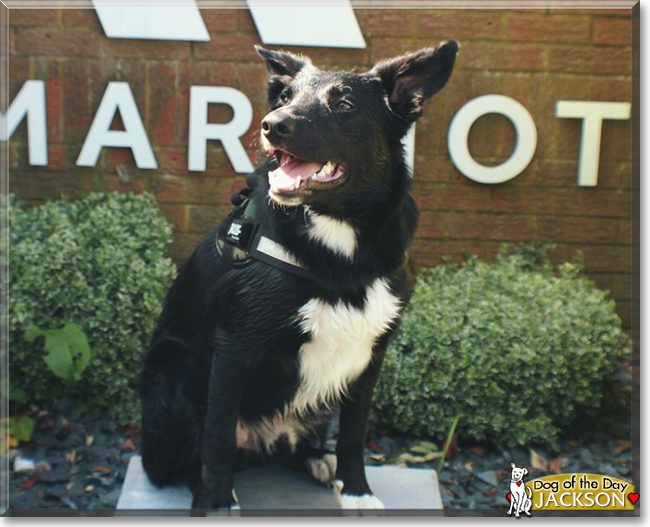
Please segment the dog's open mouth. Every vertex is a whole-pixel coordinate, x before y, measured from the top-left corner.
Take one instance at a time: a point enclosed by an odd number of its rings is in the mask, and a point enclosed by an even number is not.
[[[274,152],[280,167],[268,173],[270,187],[272,192],[283,195],[290,195],[306,190],[318,190],[327,189],[337,186],[343,182],[345,172],[343,166],[332,161],[322,163],[302,160],[284,151],[276,150]]]

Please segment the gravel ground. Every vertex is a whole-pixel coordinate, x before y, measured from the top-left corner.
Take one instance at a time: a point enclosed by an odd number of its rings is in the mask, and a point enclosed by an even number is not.
[[[106,418],[80,416],[68,401],[61,401],[54,412],[41,411],[37,413],[36,428],[30,443],[21,445],[9,453],[9,495],[11,508],[27,509],[42,508],[115,508],[129,459],[136,453],[139,445],[139,432],[128,427],[120,428]],[[529,469],[528,480],[554,473],[580,472],[604,474],[631,481],[631,458],[629,431],[622,427],[609,427],[607,432],[582,427],[580,435],[563,439],[559,452],[553,453],[538,449],[516,448],[500,450],[475,444],[454,444],[439,476],[443,502],[446,509],[461,508],[507,508],[506,498],[511,462]],[[369,434],[366,450],[367,464],[394,464],[423,468],[437,468],[441,446],[375,428]],[[327,443],[330,448],[335,444],[336,427],[332,426]],[[613,429],[619,430],[618,436],[612,433]]]
[[[55,412],[38,412],[32,440],[29,444],[24,444],[9,453],[9,502],[11,508],[29,509],[40,508],[64,508],[81,509],[114,508],[117,503],[129,458],[138,450],[138,432],[127,428],[119,428],[107,418],[79,416],[68,401],[62,401]],[[22,465],[26,465],[23,470],[17,471]],[[35,465],[31,470],[29,461]]]

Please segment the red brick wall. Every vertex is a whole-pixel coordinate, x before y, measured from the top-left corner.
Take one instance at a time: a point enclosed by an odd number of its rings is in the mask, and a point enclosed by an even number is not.
[[[429,105],[417,128],[414,194],[421,210],[421,224],[413,251],[421,264],[434,265],[442,256],[457,258],[466,250],[491,260],[502,242],[548,241],[558,243],[555,260],[566,260],[578,249],[583,251],[587,272],[602,288],[609,289],[627,326],[631,318],[631,121],[606,121],[603,128],[599,181],[595,189],[576,185],[581,120],[555,118],[555,100],[594,100],[631,102],[631,11],[624,10],[359,10],[355,11],[368,46],[365,50],[299,49],[323,67],[369,67],[375,60],[454,37],[462,44],[452,81]],[[27,162],[26,128],[23,123],[10,142],[10,190],[33,202],[63,194],[74,196],[91,190],[152,191],[175,228],[174,256],[179,260],[187,256],[203,234],[228,211],[230,191],[242,185],[243,177],[234,173],[221,147],[211,142],[208,148],[208,170],[202,174],[187,172],[189,89],[191,85],[227,85],[243,91],[254,103],[254,125],[244,139],[253,159],[259,121],[264,113],[264,68],[251,46],[260,42],[247,10],[202,10],[212,41],[201,43],[107,39],[93,10],[10,10],[10,98],[14,97],[26,79],[41,79],[47,83],[49,143],[49,167],[30,167]],[[518,99],[531,113],[538,128],[538,144],[534,160],[519,177],[494,187],[469,181],[452,166],[447,149],[446,136],[451,118],[463,104],[478,96],[493,92]],[[104,149],[96,168],[76,167],[75,162],[108,81],[126,80],[131,86],[160,168],[138,171],[128,149]],[[507,159],[514,145],[514,130],[507,119],[494,115],[479,119],[470,133],[470,152],[483,164],[497,164]],[[115,169],[120,163],[126,167],[132,183],[121,184]],[[216,106],[210,116],[215,121],[230,119],[227,111]]]

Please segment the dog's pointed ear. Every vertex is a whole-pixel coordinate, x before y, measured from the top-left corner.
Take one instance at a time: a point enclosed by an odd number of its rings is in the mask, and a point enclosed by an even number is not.
[[[451,75],[459,48],[458,42],[451,40],[441,43],[435,47],[424,48],[416,52],[403,55],[377,63],[369,72],[380,78],[387,93],[390,107],[395,114],[412,122],[422,115],[424,102],[444,87]]]
[[[528,472],[527,468],[524,468],[523,471],[523,475],[527,475],[528,473]]]
[[[291,53],[268,50],[256,45],[255,49],[260,56],[264,59],[266,67],[270,75],[275,75],[292,78],[305,66],[311,62],[307,57],[296,55]]]
[[[516,468],[516,466],[514,462],[511,463],[511,468],[514,468],[512,469]]]

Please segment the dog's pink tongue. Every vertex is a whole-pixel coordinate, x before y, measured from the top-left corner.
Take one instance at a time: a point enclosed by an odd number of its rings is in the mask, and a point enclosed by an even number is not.
[[[287,191],[297,188],[297,180],[306,180],[313,174],[319,171],[323,165],[319,163],[302,161],[294,158],[294,159],[273,171],[269,172],[269,183],[275,189],[281,191]]]

